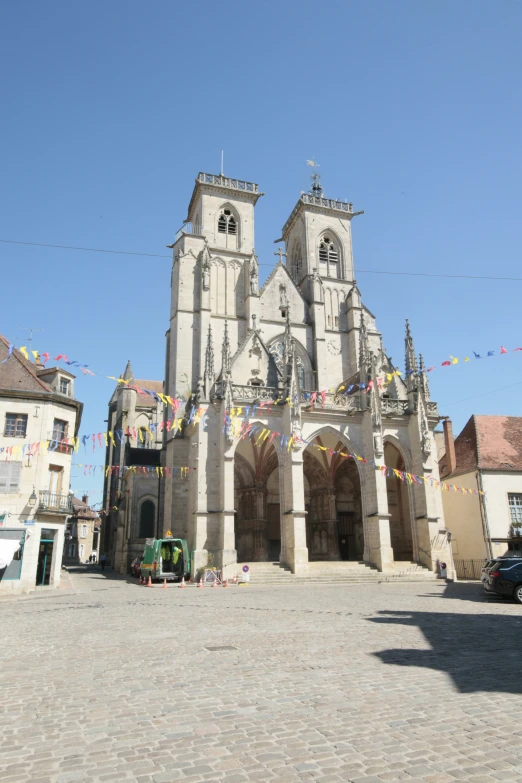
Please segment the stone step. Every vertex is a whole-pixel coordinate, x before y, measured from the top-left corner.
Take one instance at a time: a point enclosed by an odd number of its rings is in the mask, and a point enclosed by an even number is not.
[[[435,579],[436,575],[425,567],[411,561],[399,561],[394,563],[394,571],[384,574],[368,564],[363,562],[347,561],[316,561],[308,563],[307,572],[295,575],[286,567],[281,567],[279,563],[265,562],[256,562],[249,565],[250,582],[254,584],[265,584],[269,585],[286,584],[339,584],[374,583],[396,581],[420,582]],[[237,569],[238,581],[242,581],[242,563],[237,563]]]

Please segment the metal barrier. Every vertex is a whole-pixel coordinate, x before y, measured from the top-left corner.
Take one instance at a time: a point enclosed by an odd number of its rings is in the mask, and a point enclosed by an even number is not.
[[[454,563],[458,580],[459,579],[466,580],[466,579],[473,580],[481,580],[481,572],[484,565],[487,561],[484,559],[472,560],[474,559],[454,559]]]

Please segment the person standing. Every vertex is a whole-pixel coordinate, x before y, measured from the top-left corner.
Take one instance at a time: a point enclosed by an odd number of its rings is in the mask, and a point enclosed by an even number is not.
[[[102,571],[104,571],[106,563],[106,553],[102,553],[101,557],[100,558],[100,563]]]

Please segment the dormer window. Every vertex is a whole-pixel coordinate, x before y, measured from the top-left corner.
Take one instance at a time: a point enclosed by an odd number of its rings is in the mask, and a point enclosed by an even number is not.
[[[221,213],[218,220],[218,232],[229,235],[237,235],[237,223],[235,218],[229,209],[224,209]]]
[[[64,377],[60,377],[59,384],[59,390],[61,394],[68,396],[70,396],[70,381]]]
[[[321,242],[319,248],[319,259],[321,263],[330,264],[337,264],[338,258],[338,252],[335,243],[326,235]]]

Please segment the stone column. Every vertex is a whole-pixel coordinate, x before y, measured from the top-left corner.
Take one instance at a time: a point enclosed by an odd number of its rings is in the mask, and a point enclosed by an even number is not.
[[[394,559],[390,533],[390,515],[388,509],[386,478],[382,473],[370,464],[358,463],[363,466],[361,485],[362,494],[365,499],[363,510],[364,550],[363,557],[364,561],[376,565],[380,571],[393,571]],[[370,410],[366,410],[363,414],[362,433],[362,451],[368,460],[373,459],[376,465],[384,465],[383,456],[376,456],[374,449],[374,436]]]
[[[285,562],[291,569],[295,573],[307,570],[308,562],[308,550],[306,544],[306,515],[304,493],[303,454],[301,450],[291,452],[283,451],[280,458],[283,463],[283,486],[281,490],[282,505],[284,518],[284,527],[281,532],[284,537]]]
[[[228,448],[223,455],[220,464],[220,484],[221,510],[219,516],[219,559],[224,578],[230,578],[236,569],[237,559],[237,552],[235,546],[235,540],[234,521],[235,517],[234,502],[234,452],[223,436],[223,441]]]
[[[414,515],[413,537],[414,559],[436,573],[440,570],[440,563],[445,562],[447,566],[447,574],[450,579],[456,579],[450,537],[445,525],[441,491],[432,487],[428,482],[412,485],[413,504],[412,515]],[[431,434],[428,443],[428,451],[423,451],[422,436],[417,415],[411,415],[408,425],[412,462],[411,473],[432,477],[436,482],[440,480],[437,461],[434,457],[435,447]]]

